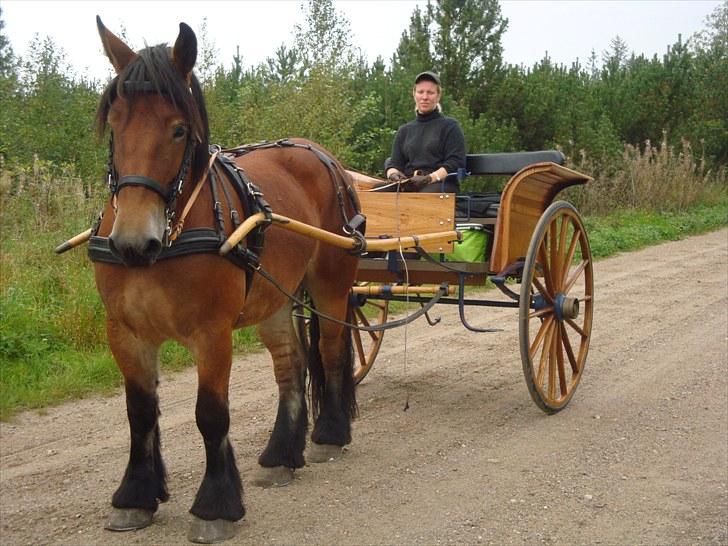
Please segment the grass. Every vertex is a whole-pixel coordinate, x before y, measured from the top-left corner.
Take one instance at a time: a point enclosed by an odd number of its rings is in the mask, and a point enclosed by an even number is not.
[[[713,204],[696,205],[689,210],[660,212],[639,210],[618,211],[608,215],[585,218],[586,227],[593,256],[599,258],[610,256],[620,252],[632,251],[664,241],[675,240],[721,228],[728,225],[728,199],[725,198]]]
[[[57,258],[51,251],[58,243],[89,227],[106,195],[105,188],[94,189],[61,169],[40,163],[25,171],[0,171],[0,421],[22,410],[45,407],[93,394],[114,392],[123,381],[107,347],[104,326],[104,311],[94,285],[92,270],[84,249],[77,249]],[[612,168],[612,177],[566,195],[586,215],[587,230],[594,257],[603,257],[728,226],[728,204],[725,169],[713,174],[702,172],[688,153],[677,153],[664,147],[648,148],[644,152],[627,147],[622,164]],[[192,360],[187,350],[175,343],[166,343],[159,352],[162,371],[173,372],[191,366]],[[261,346],[252,329],[235,332],[233,346],[237,352],[259,350]],[[667,179],[656,202],[648,202],[645,187],[654,188]],[[621,208],[612,200],[609,207],[594,205],[601,199],[623,192]]]

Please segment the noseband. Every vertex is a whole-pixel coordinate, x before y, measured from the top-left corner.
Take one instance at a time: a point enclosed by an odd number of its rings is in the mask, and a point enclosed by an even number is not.
[[[109,154],[107,170],[108,176],[108,185],[112,198],[116,198],[123,187],[132,186],[143,187],[156,193],[165,203],[165,212],[166,224],[164,238],[164,244],[169,247],[172,241],[169,236],[175,216],[177,198],[181,194],[184,182],[190,167],[194,145],[191,131],[187,139],[183,158],[179,170],[165,187],[155,180],[143,175],[129,175],[119,178],[114,162],[114,141],[112,132],[109,141]],[[152,82],[125,82],[125,87],[132,87],[136,90],[147,92],[154,92]]]

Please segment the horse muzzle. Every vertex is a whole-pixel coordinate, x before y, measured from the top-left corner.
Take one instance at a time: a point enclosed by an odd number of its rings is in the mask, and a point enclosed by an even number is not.
[[[136,191],[127,190],[118,196],[116,215],[113,227],[109,236],[109,250],[128,267],[149,266],[155,263],[163,249],[167,224],[165,210],[160,201],[146,199],[146,192],[140,188]]]
[[[149,266],[154,264],[162,251],[163,246],[161,238],[157,237],[151,238],[141,238],[115,237],[113,235],[109,237],[109,248],[111,252],[123,262],[126,266],[130,267]]]

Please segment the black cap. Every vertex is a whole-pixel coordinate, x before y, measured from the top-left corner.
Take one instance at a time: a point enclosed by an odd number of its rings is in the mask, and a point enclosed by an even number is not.
[[[441,86],[440,79],[438,75],[431,71],[424,71],[417,75],[414,83],[416,84],[423,80],[427,80],[431,81],[435,83],[439,86]]]

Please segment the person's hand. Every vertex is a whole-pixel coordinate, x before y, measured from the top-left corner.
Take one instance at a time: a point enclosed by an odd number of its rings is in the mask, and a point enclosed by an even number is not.
[[[396,171],[391,172],[388,177],[388,180],[392,182],[399,182],[406,179],[406,177],[404,174],[400,172],[395,170]]]
[[[432,182],[432,175],[415,175],[409,179],[407,186],[409,191],[418,192],[422,190],[426,186]]]

